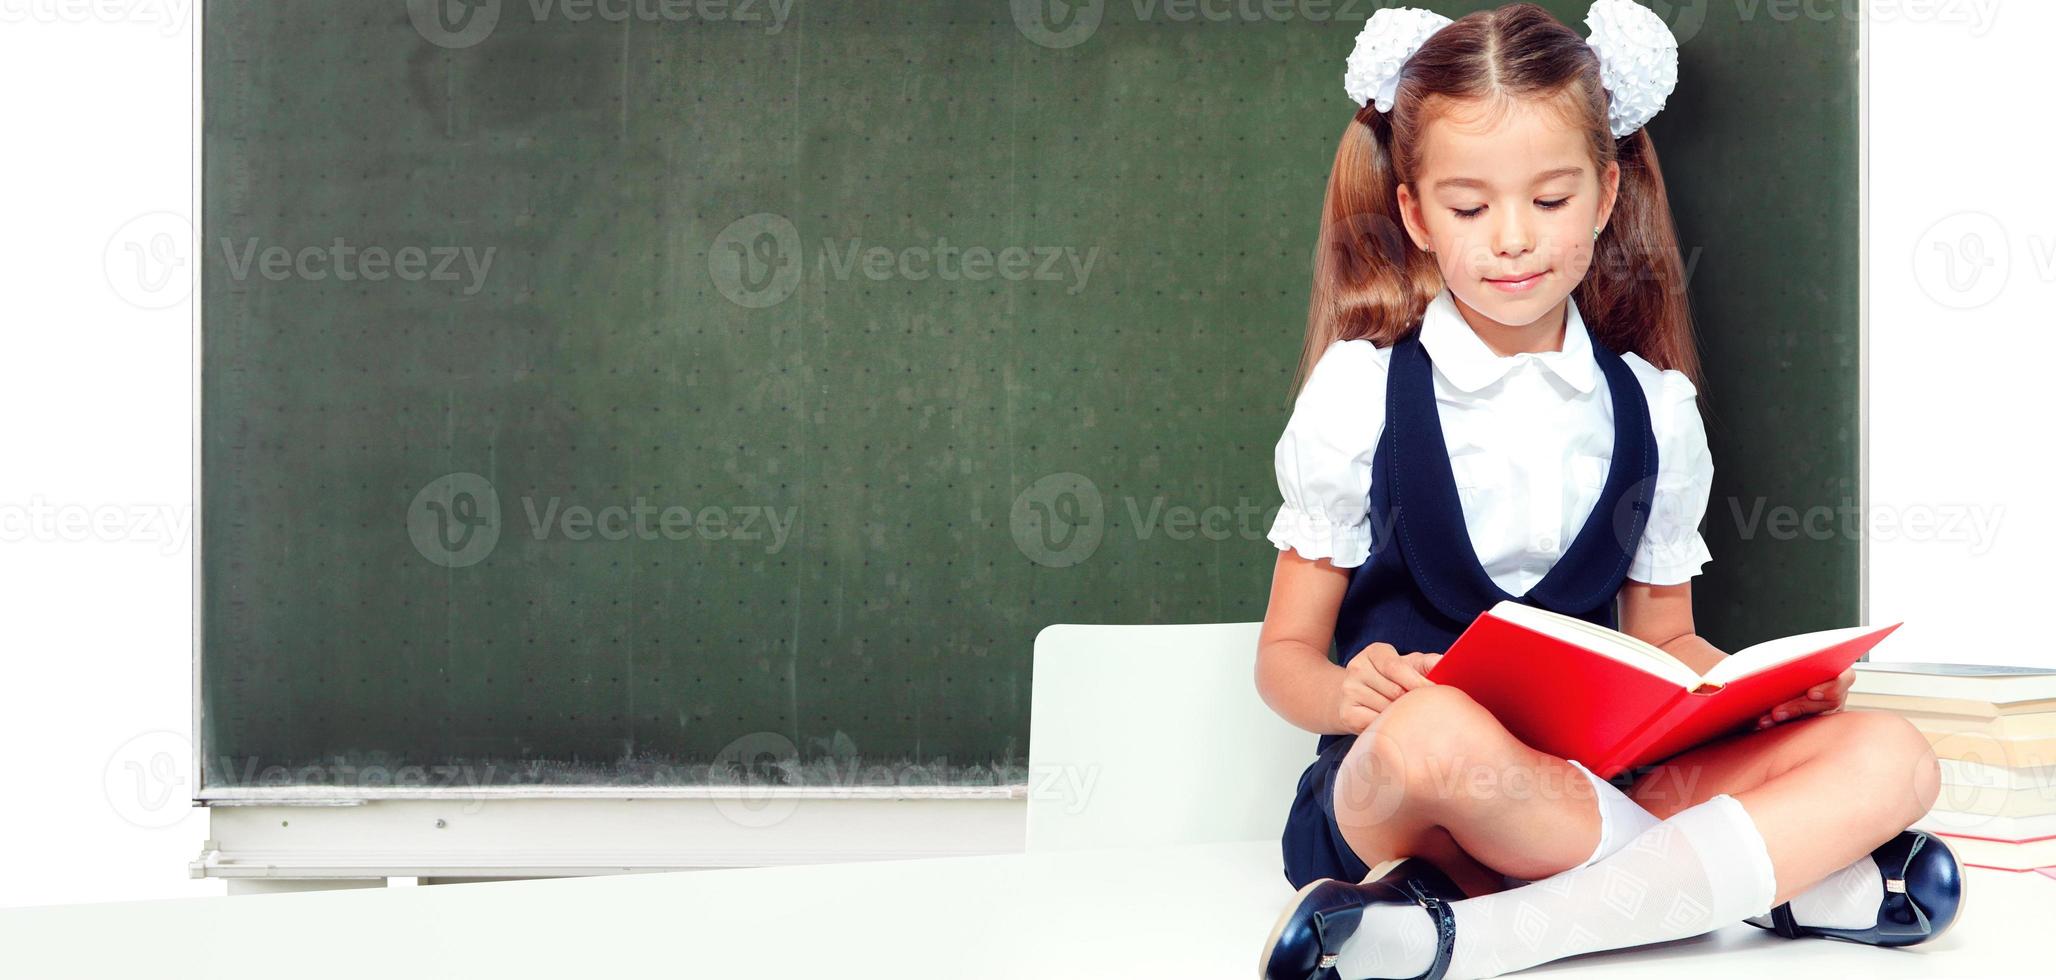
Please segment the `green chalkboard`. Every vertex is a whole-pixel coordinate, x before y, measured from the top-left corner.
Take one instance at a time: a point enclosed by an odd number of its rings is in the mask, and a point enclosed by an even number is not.
[[[1341,67],[1369,6],[995,3],[647,4],[209,0],[204,17],[201,738],[207,791],[287,783],[822,781],[986,783],[1024,781],[1033,636],[1051,622],[1155,623],[1260,620],[1276,551],[1264,536],[1279,500],[1270,465],[1302,333],[1316,214],[1329,160],[1349,114]],[[1805,509],[1854,495],[1856,473],[1855,26],[1842,18],[1742,21],[1717,7],[1686,11],[1681,88],[1652,130],[1668,168],[1709,366],[1707,413],[1719,475],[1706,533],[1716,559],[1698,584],[1702,632],[1726,645],[1854,620],[1856,541],[1769,538],[1724,516],[1731,500]],[[1188,721],[1138,691],[1137,709]],[[1549,5],[1575,25],[1582,6]]]

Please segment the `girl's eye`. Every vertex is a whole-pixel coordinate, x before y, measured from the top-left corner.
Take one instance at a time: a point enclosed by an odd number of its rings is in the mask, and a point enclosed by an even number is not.
[[[1483,210],[1484,206],[1468,209],[1452,209],[1452,213],[1460,219],[1468,220],[1476,217]],[[1546,210],[1557,210],[1569,202],[1567,197],[1550,201],[1536,201],[1537,205]]]

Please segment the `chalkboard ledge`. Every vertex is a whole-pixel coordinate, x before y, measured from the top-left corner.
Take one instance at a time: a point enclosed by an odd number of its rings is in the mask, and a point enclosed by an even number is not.
[[[969,800],[1026,799],[1029,785],[1015,784],[955,786],[787,786],[745,785],[671,786],[662,787],[530,785],[455,787],[412,787],[308,786],[206,788],[195,795],[194,804],[208,807],[248,805],[349,806],[379,800],[603,799],[700,799],[725,800],[835,799],[870,800]]]
[[[242,882],[229,892],[361,883],[366,879],[413,877],[440,881],[544,877],[911,859],[1019,852],[1025,848],[1028,804],[1023,787],[902,787],[896,797],[885,787],[853,787],[838,799],[825,787],[789,787],[774,795],[718,796],[714,787],[675,787],[657,795],[625,797],[623,788],[557,786],[489,791],[436,790],[410,798],[363,799],[316,795],[316,787],[267,787],[272,799],[210,800],[208,838],[188,869],[190,876]]]

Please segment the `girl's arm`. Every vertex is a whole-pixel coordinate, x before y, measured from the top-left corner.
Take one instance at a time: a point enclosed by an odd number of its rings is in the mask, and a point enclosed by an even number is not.
[[[1727,655],[1693,632],[1689,582],[1668,586],[1655,586],[1627,579],[1620,594],[1621,631],[1658,646],[1702,674]],[[1771,712],[1759,718],[1755,728],[1760,729],[1813,714],[1841,709],[1856,676],[1852,666],[1834,680],[1820,684],[1791,700],[1775,706]]]
[[[1255,681],[1260,696],[1273,710],[1295,726],[1320,734],[1349,734],[1340,719],[1341,688],[1347,669],[1330,661],[1326,653],[1332,644],[1335,621],[1352,572],[1335,566],[1327,559],[1307,559],[1290,549],[1279,550],[1268,607],[1259,640]]]
[[[1673,585],[1653,585],[1628,579],[1620,591],[1620,615],[1621,631],[1665,650],[1701,674],[1723,660],[1728,654],[1696,634],[1693,620],[1690,581]]]

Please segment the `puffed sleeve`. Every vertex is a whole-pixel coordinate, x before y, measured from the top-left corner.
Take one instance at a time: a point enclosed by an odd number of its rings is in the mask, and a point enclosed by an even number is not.
[[[1705,430],[1696,402],[1697,389],[1681,371],[1664,370],[1657,398],[1651,399],[1651,423],[1659,445],[1659,465],[1652,512],[1626,577],[1651,585],[1673,585],[1691,580],[1712,557],[1698,529],[1707,510],[1714,468],[1708,448]]]
[[[1337,567],[1354,567],[1366,560],[1372,545],[1368,505],[1372,455],[1384,423],[1387,349],[1378,348],[1370,340],[1350,340],[1331,343],[1308,376],[1274,452],[1276,476],[1283,502],[1268,536],[1280,551],[1289,549],[1308,559],[1327,558]]]

